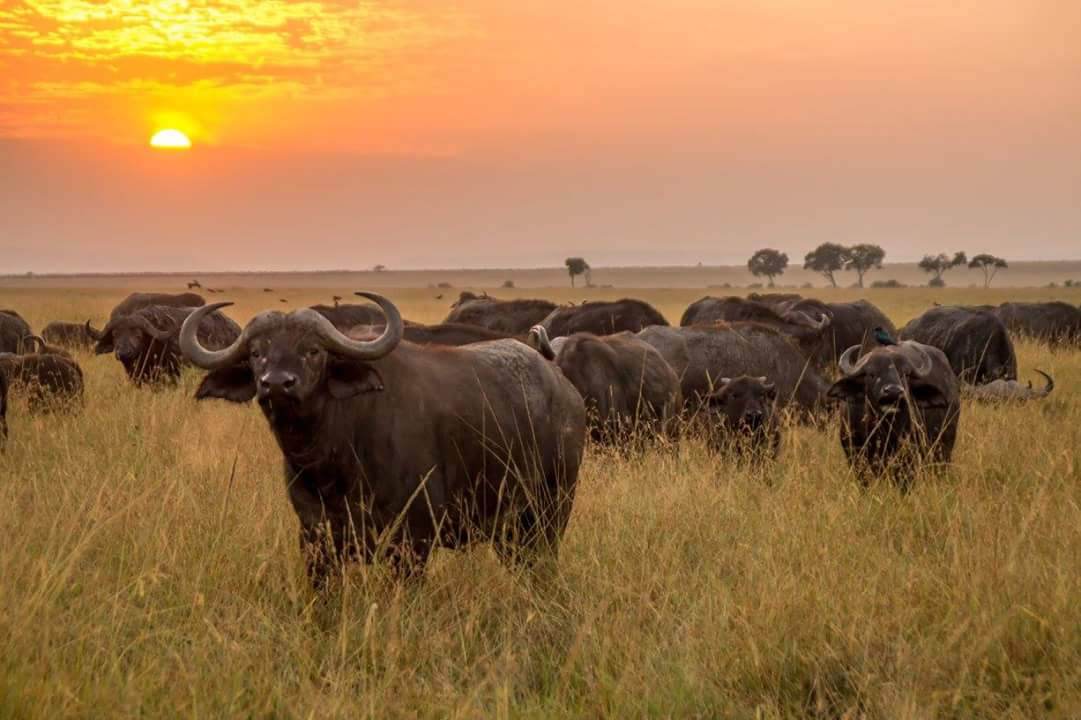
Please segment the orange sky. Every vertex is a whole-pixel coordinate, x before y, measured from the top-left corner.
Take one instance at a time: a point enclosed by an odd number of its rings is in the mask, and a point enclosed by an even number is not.
[[[741,263],[757,246],[776,245],[796,258],[820,241],[879,242],[898,261],[941,249],[987,250],[1026,259],[1081,257],[1081,4],[1071,0],[883,0],[703,0],[393,1],[3,0],[0,4],[0,243],[7,270],[271,269],[297,267],[296,248],[305,249],[301,267],[553,265],[569,253],[584,254],[596,264]],[[171,125],[189,133],[196,149],[172,154],[145,147],[151,132]]]

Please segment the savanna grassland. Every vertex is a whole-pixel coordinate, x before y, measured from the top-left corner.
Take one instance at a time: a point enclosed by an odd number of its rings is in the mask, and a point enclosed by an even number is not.
[[[440,552],[421,582],[401,584],[380,568],[354,567],[339,592],[323,598],[309,590],[296,540],[297,523],[284,492],[278,450],[257,408],[192,400],[199,373],[189,369],[176,390],[135,390],[112,357],[80,356],[87,383],[85,408],[77,415],[28,417],[17,399],[9,412],[11,437],[0,460],[0,717],[567,717],[1081,718],[1081,351],[1057,351],[1023,341],[1017,346],[1024,379],[1037,367],[1054,374],[1058,388],[1046,401],[1011,407],[964,406],[954,466],[942,475],[922,477],[906,497],[884,483],[862,490],[849,472],[837,439],[837,424],[787,427],[780,459],[757,469],[712,456],[695,440],[627,457],[591,446],[555,575],[544,580],[507,571],[483,545],[462,553]],[[28,286],[0,290],[0,306],[19,309],[36,329],[52,318],[101,322],[127,289]],[[867,291],[899,326],[936,300],[944,303],[1059,298],[1081,303],[1079,290],[901,290]],[[240,322],[265,307],[292,308],[364,288],[291,288],[268,295],[256,283],[219,295],[239,303],[227,311]],[[495,294],[565,298],[637,296],[655,303],[673,323],[702,289],[491,291]],[[387,290],[410,320],[439,321],[457,290]],[[856,291],[818,291],[819,297],[850,298]]]

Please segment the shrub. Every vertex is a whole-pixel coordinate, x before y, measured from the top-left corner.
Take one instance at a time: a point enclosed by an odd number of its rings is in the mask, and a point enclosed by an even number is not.
[[[515,288],[515,284],[513,280],[507,279],[502,283],[502,287],[507,289],[511,289]]]
[[[877,280],[872,282],[870,286],[873,288],[904,288],[906,285],[893,278],[885,280]]]

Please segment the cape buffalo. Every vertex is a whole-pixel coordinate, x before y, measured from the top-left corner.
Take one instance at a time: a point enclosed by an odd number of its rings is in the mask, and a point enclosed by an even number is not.
[[[13,353],[17,354],[22,352],[27,338],[33,334],[29,325],[17,312],[10,310],[0,310],[0,352]]]
[[[180,375],[183,359],[178,342],[181,325],[194,309],[165,306],[150,306],[109,322],[104,329],[95,349],[96,354],[114,353],[133,382],[139,386],[146,384],[154,386],[175,382]],[[230,346],[240,334],[240,328],[235,322],[220,313],[204,314],[199,327],[200,339],[207,347],[220,348]]]
[[[878,347],[856,360],[861,348],[855,345],[844,352],[838,362],[843,376],[830,388],[829,397],[845,402],[841,426],[841,444],[851,464],[861,471],[861,479],[868,480],[867,472],[890,474],[906,491],[910,483],[913,466],[928,461],[942,463],[950,460],[955,442],[960,412],[959,382],[944,353],[939,349],[913,341],[905,341],[897,345]]]
[[[643,301],[632,299],[624,299],[616,301],[587,302],[580,305],[559,306],[540,322],[551,338],[569,335],[580,332],[587,332],[596,335],[605,335],[614,334],[622,331],[637,332],[648,326],[669,326],[668,322],[655,308]]]
[[[17,355],[3,352],[0,356],[0,370],[13,394],[25,395],[30,412],[68,409],[82,400],[84,386],[82,369],[73,361],[58,355],[48,354]]]
[[[774,411],[777,397],[776,384],[764,377],[752,377],[743,375],[736,378],[720,378],[718,389],[707,398],[706,409],[709,414],[710,444],[714,449],[722,451],[732,447],[762,456],[775,457],[780,445],[780,426]]]
[[[1013,344],[1004,324],[992,311],[975,307],[953,306],[936,306],[909,322],[900,332],[900,339],[912,340],[941,349],[961,382],[981,385],[996,380],[1017,380],[1017,362]]]
[[[532,326],[540,322],[557,308],[556,304],[546,300],[533,299],[500,300],[486,296],[478,296],[469,292],[462,292],[458,301],[452,306],[452,310],[444,322],[474,325],[510,335],[526,334]]]
[[[672,425],[683,404],[678,377],[657,350],[631,333],[626,332],[605,336],[598,336],[588,333],[577,333],[550,341],[543,326],[537,325],[531,331],[529,340],[546,358],[553,360],[585,400],[592,435],[596,441],[615,443],[641,439],[674,429]]]
[[[1010,302],[1000,305],[995,312],[1010,331],[1018,335],[1042,341],[1052,345],[1076,345],[1081,343],[1081,309],[1064,302],[1047,302],[1031,303]]]
[[[0,447],[1,449],[8,436],[8,430],[6,418],[8,397],[8,381],[6,375],[0,371]]]
[[[357,326],[382,326],[384,318],[379,308],[371,304],[337,304],[333,306],[320,305],[311,306],[311,309],[327,318],[339,331],[346,332]]]
[[[48,354],[60,356],[73,361],[73,357],[66,349],[48,344],[42,337],[35,335],[30,335],[27,341],[28,348],[33,350],[33,354],[44,355]]]
[[[896,327],[883,312],[867,300],[828,303],[812,298],[806,298],[793,294],[751,294],[751,298],[767,303],[782,311],[801,312],[814,317],[824,314],[832,320],[823,334],[826,343],[821,357],[825,357],[830,364],[846,349],[854,345],[860,345],[864,353],[876,347],[871,335],[875,328],[881,328],[892,337],[896,337]]]
[[[137,292],[129,295],[113,309],[110,315],[109,322],[133,314],[141,309],[152,306],[161,306],[187,308],[197,307],[205,305],[205,301],[203,297],[195,293],[181,293],[177,294],[159,293],[141,293]]]
[[[808,312],[775,306],[761,300],[736,297],[719,298],[706,296],[691,304],[681,318],[680,325],[686,327],[724,322],[754,322],[774,328],[791,337],[809,358],[814,359],[822,365],[832,362],[832,356],[821,351],[825,346],[823,334],[831,323],[830,315],[823,311]]]
[[[1031,381],[1024,385],[1015,380],[1007,380],[999,379],[983,385],[972,386],[965,388],[964,397],[979,401],[990,402],[1025,401],[1047,397],[1053,390],[1055,386],[1053,378],[1039,369],[1035,371],[1045,378],[1045,388],[1033,389]]]
[[[221,351],[206,350],[196,335],[203,317],[228,303],[198,309],[184,322],[179,345],[194,364],[209,371],[195,397],[247,402],[256,397],[284,456],[287,491],[300,522],[302,543],[313,581],[321,585],[334,557],[339,561],[359,555],[368,562],[385,547],[398,568],[420,571],[434,546],[459,547],[473,540],[491,540],[504,561],[529,560],[536,551],[556,547],[571,511],[585,438],[585,409],[579,393],[554,366],[521,342],[502,340],[457,347],[425,347],[402,341],[403,322],[394,303],[374,293],[357,293],[379,304],[387,318],[380,335],[371,340],[346,336],[320,314],[307,308],[287,314],[266,311],[250,321],[237,341]]]
[[[680,378],[685,408],[695,412],[718,389],[721,378],[748,375],[754,377],[765,376],[775,383],[780,407],[793,406],[810,414],[821,408],[829,384],[790,338],[775,329],[754,323],[730,323],[706,327],[681,328],[654,326],[641,331],[637,336],[656,348]]]
[[[58,321],[51,322],[43,329],[41,336],[45,341],[53,345],[73,350],[89,350],[100,340],[101,332],[93,328],[89,320],[83,324]]]

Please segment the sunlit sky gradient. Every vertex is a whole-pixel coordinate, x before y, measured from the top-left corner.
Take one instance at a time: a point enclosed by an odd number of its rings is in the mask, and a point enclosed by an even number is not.
[[[595,265],[738,263],[763,244],[800,256],[821,241],[882,243],[893,261],[941,250],[991,251],[1017,260],[1081,257],[1081,4],[1073,0],[905,0],[707,0],[389,1],[3,0],[0,14],[0,271],[349,268],[555,265],[568,254],[585,254]],[[193,139],[191,152],[152,151],[146,144],[153,131],[174,126]]]

